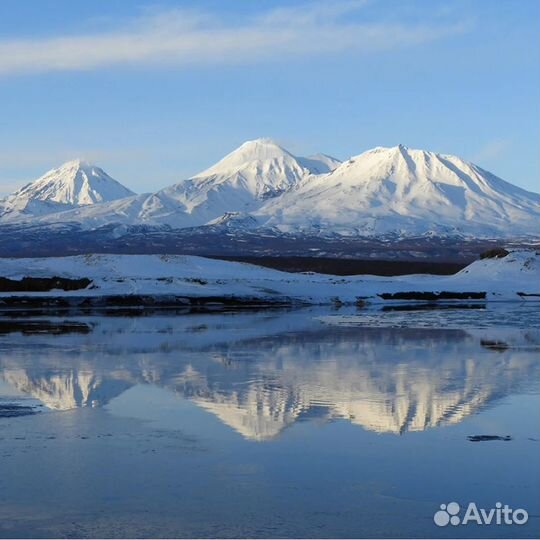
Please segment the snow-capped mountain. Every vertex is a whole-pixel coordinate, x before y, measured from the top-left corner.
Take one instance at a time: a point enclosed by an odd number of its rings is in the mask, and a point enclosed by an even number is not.
[[[540,195],[523,190],[458,157],[411,149],[401,145],[391,148],[378,147],[350,159],[327,174],[311,177],[280,197],[268,202],[254,214],[261,224],[287,232],[324,233],[371,236],[392,233],[404,235],[443,234],[507,237],[518,234],[539,235]]]
[[[211,167],[188,179],[154,193],[130,197],[86,208],[79,208],[61,215],[48,216],[47,221],[77,221],[87,228],[113,223],[132,224],[167,225],[178,228],[199,226],[238,214],[245,215],[261,207],[265,201],[277,197],[296,186],[303,179],[319,172],[331,170],[339,161],[323,154],[306,158],[298,158],[270,139],[256,139],[245,143]]]
[[[313,173],[299,159],[270,139],[257,139],[243,144],[214,165],[191,178],[160,191],[152,196],[139,216],[145,221],[154,220],[170,223],[168,216],[175,222],[174,214],[180,209],[190,216],[189,222],[190,226],[203,225],[225,214],[232,212],[250,212],[260,207],[264,201],[280,195],[293,187],[302,179]]]
[[[132,196],[133,192],[112,178],[99,167],[77,159],[65,163],[59,167],[49,171],[36,180],[24,186],[17,191],[0,201],[0,221],[6,222],[11,221],[26,220],[50,214],[62,213],[77,207],[95,205]]]
[[[0,205],[0,222],[30,221],[40,225],[69,223],[90,230],[106,225],[144,225],[152,227],[190,228],[208,225],[238,229],[261,230],[278,235],[287,233],[329,237],[336,235],[349,238],[430,236],[492,238],[539,237],[540,195],[523,190],[458,157],[399,146],[390,148],[378,147],[342,162],[321,153],[310,157],[297,157],[270,139],[258,139],[245,143],[211,167],[188,179],[151,194],[135,195],[106,175],[101,169],[77,162],[70,162],[17,192]],[[26,201],[40,201],[41,206],[27,208]]]
[[[13,194],[12,198],[34,199],[57,202],[65,204],[78,205],[89,205],[111,201],[133,195],[133,192],[112,178],[100,168],[84,161],[78,159],[64,163],[60,167],[51,170],[35,181],[28,184]]]

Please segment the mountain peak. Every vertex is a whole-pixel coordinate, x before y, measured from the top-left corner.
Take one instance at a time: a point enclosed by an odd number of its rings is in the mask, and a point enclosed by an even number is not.
[[[64,163],[57,168],[62,169],[83,168],[87,169],[90,168],[99,168],[91,163],[81,158],[75,158]]]
[[[133,192],[112,178],[102,169],[79,158],[66,162],[57,168],[52,169],[36,180],[26,185],[11,195],[8,199],[29,199],[54,202],[73,205],[87,205],[114,200],[133,195]]]
[[[233,172],[253,162],[260,162],[275,159],[285,158],[294,159],[294,156],[270,138],[260,138],[259,139],[249,140],[245,142],[211,167],[195,176],[208,176],[224,174]]]
[[[423,150],[419,150],[413,149],[400,143],[394,146],[378,146],[370,149],[366,151],[361,154],[355,156],[350,159],[355,159],[361,155],[370,153],[375,154],[387,154],[409,152],[423,152]]]
[[[240,146],[258,146],[256,145],[263,146],[270,146],[279,147],[280,145],[273,139],[269,137],[259,137],[259,138],[247,140]]]
[[[288,153],[285,149],[278,144],[274,139],[267,137],[255,138],[257,139],[248,140],[241,144],[237,149],[238,150],[242,149],[259,150],[269,150]]]

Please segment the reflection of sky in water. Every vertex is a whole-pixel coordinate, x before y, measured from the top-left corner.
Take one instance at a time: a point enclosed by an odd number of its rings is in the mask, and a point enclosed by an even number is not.
[[[42,331],[24,336],[19,332],[0,335],[0,395],[40,398],[52,412],[14,419],[0,419],[0,536],[126,536],[375,537],[536,536],[539,519],[534,516],[526,529],[437,529],[431,518],[440,503],[454,500],[491,506],[499,500],[539,515],[540,437],[539,372],[536,310],[525,306],[484,311],[401,313],[360,312],[309,310],[304,311],[126,318],[80,317],[76,320],[51,319],[56,335]],[[471,434],[511,434],[511,442],[473,443],[466,439]]]

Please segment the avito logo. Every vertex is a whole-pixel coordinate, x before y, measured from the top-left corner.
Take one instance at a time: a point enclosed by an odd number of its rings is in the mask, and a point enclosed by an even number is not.
[[[479,508],[473,501],[468,504],[462,518],[460,517],[461,507],[457,502],[451,502],[447,504],[441,504],[439,510],[435,512],[433,519],[436,525],[442,527],[449,525],[465,525],[472,523],[479,525],[522,525],[528,522],[528,512],[522,508],[513,509],[508,505],[497,502],[494,508],[487,509]]]

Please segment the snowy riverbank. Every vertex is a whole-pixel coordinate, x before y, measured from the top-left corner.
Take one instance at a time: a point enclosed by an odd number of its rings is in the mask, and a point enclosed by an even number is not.
[[[317,304],[371,302],[477,300],[488,301],[509,301],[540,300],[540,255],[533,251],[513,251],[507,257],[478,260],[453,276],[413,275],[386,277],[368,275],[350,276],[335,276],[307,273],[288,273],[248,264],[186,256],[142,255],[96,255],[50,258],[0,259],[0,306],[10,307],[22,302],[37,302],[52,298],[77,305],[80,301],[92,306],[100,298],[123,298],[120,304],[154,301],[160,304],[221,303],[240,303]]]

